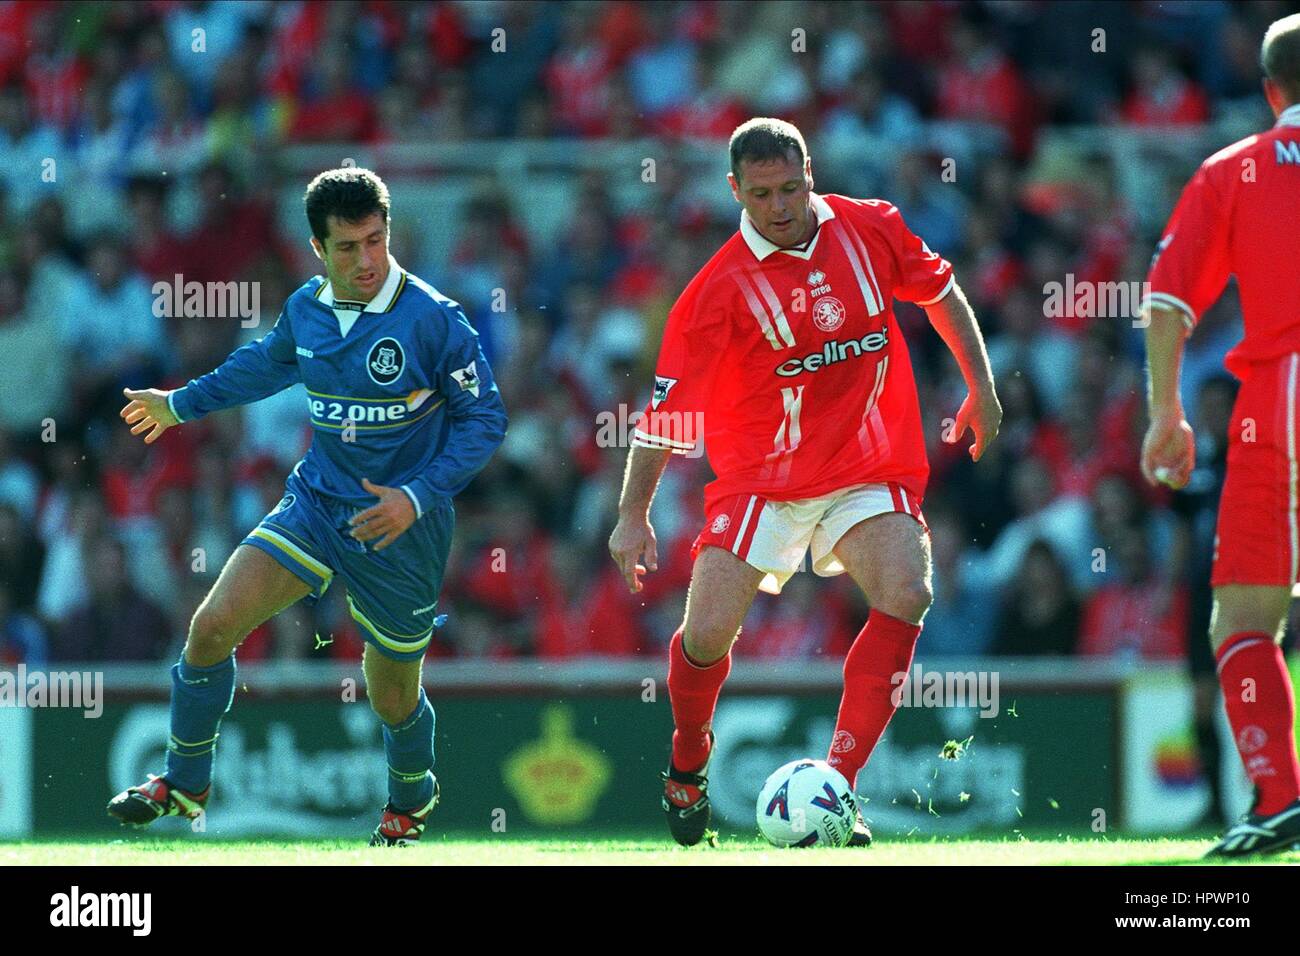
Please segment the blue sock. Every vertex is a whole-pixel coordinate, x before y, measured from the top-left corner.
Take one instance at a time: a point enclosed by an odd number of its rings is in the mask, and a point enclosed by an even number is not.
[[[431,772],[434,762],[434,741],[435,719],[434,710],[422,687],[418,703],[414,711],[398,725],[384,724],[383,733],[389,771],[388,779],[390,804],[398,810],[413,810],[422,808],[432,796],[435,781]]]
[[[183,653],[181,659],[172,669],[171,731],[164,775],[171,784],[189,793],[200,793],[209,785],[212,774],[213,757],[221,719],[229,711],[234,698],[236,669],[234,654],[223,661],[208,667],[198,667],[186,662]]]

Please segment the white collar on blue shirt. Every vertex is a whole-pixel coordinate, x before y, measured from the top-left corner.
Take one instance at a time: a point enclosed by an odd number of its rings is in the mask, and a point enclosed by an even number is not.
[[[384,284],[372,299],[360,311],[376,313],[386,311],[392,306],[394,298],[402,279],[403,271],[390,252],[388,258],[389,272]],[[336,302],[331,282],[327,280],[317,294],[317,299],[332,309]]]
[[[380,313],[388,311],[394,303],[403,283],[403,271],[390,252],[388,257],[389,271],[385,282],[373,298],[362,307],[357,307],[361,304],[350,302],[343,307],[337,306],[331,282],[327,280],[319,290],[316,297],[325,305],[332,309],[339,323],[340,335],[345,338],[352,327],[363,312]]]

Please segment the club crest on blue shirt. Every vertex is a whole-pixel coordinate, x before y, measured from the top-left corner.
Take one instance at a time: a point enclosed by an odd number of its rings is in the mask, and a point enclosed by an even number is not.
[[[386,337],[377,341],[370,349],[366,363],[369,376],[376,384],[383,385],[391,384],[399,378],[404,368],[405,362],[404,350],[396,338]]]

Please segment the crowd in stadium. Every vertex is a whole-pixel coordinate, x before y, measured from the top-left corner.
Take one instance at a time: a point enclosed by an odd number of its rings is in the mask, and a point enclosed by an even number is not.
[[[180,2],[0,4],[0,566],[0,661],[165,660],[177,654],[190,617],[235,545],[282,496],[284,477],[309,440],[305,399],[297,390],[175,430],[147,447],[117,419],[122,387],[179,387],[270,326],[285,298],[315,269],[302,219],[285,219],[274,202],[277,153],[289,144],[539,140],[709,140],[721,154],[732,128],[751,115],[779,115],[801,126],[813,154],[841,157],[818,189],[889,198],[930,246],[953,261],[985,332],[1005,415],[1000,436],[978,465],[940,436],[965,394],[955,365],[919,310],[898,306],[915,367],[933,470],[924,509],[932,535],[935,595],[918,653],[1178,657],[1205,633],[1214,512],[1234,383],[1220,365],[1241,324],[1231,295],[1203,320],[1188,354],[1186,405],[1201,442],[1199,470],[1184,494],[1149,489],[1136,468],[1144,419],[1141,338],[1130,316],[1045,315],[1047,284],[1141,279],[1158,237],[1140,228],[1106,158],[1082,154],[1071,189],[1033,189],[1029,175],[1043,131],[1056,124],[1192,128],[1258,96],[1257,38],[1285,3],[961,4]],[[681,616],[707,461],[674,458],[652,513],[661,558],[642,595],[630,596],[606,552],[627,448],[596,441],[601,414],[644,407],[665,314],[687,281],[737,226],[735,210],[719,218],[666,162],[647,210],[622,209],[599,174],[575,178],[563,241],[539,249],[518,221],[528,188],[508,181],[467,196],[447,261],[408,259],[396,221],[393,252],[404,266],[462,303],[482,334],[512,421],[499,455],[457,503],[458,526],[433,657],[660,655]],[[759,596],[735,650],[740,656],[797,658],[844,652],[866,612],[850,581],[797,573],[780,598]],[[361,642],[338,594],[313,609],[299,606],[253,632],[240,659],[360,656]],[[257,282],[261,322],[155,316],[153,282]],[[955,183],[917,149],[926,123],[976,121],[1000,136]],[[895,151],[854,152],[867,136],[889,141]],[[1089,48],[1094,29],[1105,31],[1106,53]],[[490,308],[495,289],[505,289],[506,312]]]

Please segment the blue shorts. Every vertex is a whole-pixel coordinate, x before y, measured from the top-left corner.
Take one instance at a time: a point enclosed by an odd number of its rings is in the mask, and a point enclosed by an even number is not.
[[[419,660],[430,642],[435,624],[435,614],[454,527],[454,513],[450,499],[442,498],[381,552],[372,550],[377,540],[362,543],[351,538],[349,521],[359,508],[318,496],[293,473],[287,479],[285,497],[241,543],[261,549],[311,587],[310,603],[321,598],[336,573],[346,582],[349,611],[361,627],[363,639],[386,657],[401,661]]]

